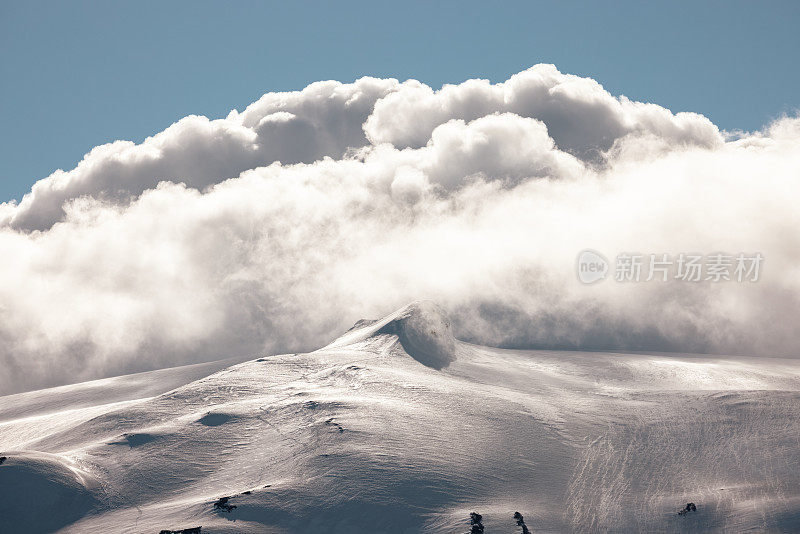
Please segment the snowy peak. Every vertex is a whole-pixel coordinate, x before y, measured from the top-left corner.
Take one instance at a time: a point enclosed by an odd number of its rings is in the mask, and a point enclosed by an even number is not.
[[[389,322],[378,331],[381,333],[396,334],[405,351],[416,360],[429,367],[440,369],[448,366],[455,358],[455,340],[452,333],[450,321],[445,312],[437,305],[430,301],[418,301],[405,307],[399,317]]]
[[[456,341],[452,333],[451,323],[445,311],[434,302],[427,300],[413,302],[377,321],[360,320],[352,329],[329,345],[325,349],[342,347],[363,341],[374,336],[384,334],[396,335],[405,352],[410,356],[422,364],[435,369],[445,368],[456,359]]]

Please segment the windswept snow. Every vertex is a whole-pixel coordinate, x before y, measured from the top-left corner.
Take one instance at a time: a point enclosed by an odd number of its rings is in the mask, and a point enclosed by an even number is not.
[[[48,390],[36,392],[40,409],[19,419],[13,419],[14,396],[2,398],[1,454],[10,458],[0,468],[0,487],[29,480],[34,494],[3,493],[4,519],[35,533],[54,530],[31,519],[42,506],[36,491],[67,497],[58,502],[78,502],[56,515],[66,534],[102,531],[142,533],[202,526],[202,533],[467,533],[471,512],[478,512],[487,533],[519,532],[513,512],[520,512],[531,532],[636,532],[749,531],[788,532],[800,530],[800,366],[798,360],[685,355],[500,350],[453,341],[446,315],[433,303],[419,301],[377,321],[364,321],[325,348],[309,353],[263,357],[178,384],[158,373],[150,376],[153,387],[162,381],[175,389],[139,399],[115,397],[113,388],[95,388],[93,415],[51,407],[61,420],[54,431],[41,428],[38,440],[25,430],[29,416],[44,417]],[[69,390],[91,392],[91,383],[53,389],[53,399],[65,398]],[[114,378],[120,388],[137,376]],[[698,511],[677,515],[690,501]],[[228,509],[213,505],[226,496]]]
[[[0,470],[0,531],[9,533],[46,532],[54,531],[77,520],[90,510],[98,506],[98,496],[102,495],[101,485],[93,475],[79,467],[76,463],[61,456],[37,452],[26,452],[10,451]]]
[[[407,354],[424,365],[437,369],[445,367],[455,359],[456,349],[450,321],[443,309],[432,301],[415,301],[378,321],[361,321],[347,333],[325,348],[332,348],[346,346],[378,334],[392,334],[397,336],[400,343]]]

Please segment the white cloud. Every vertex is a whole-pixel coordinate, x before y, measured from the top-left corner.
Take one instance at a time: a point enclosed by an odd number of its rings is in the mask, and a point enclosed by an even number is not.
[[[97,148],[75,169],[42,179],[19,205],[0,205],[0,326],[1,392],[158,366],[236,355],[320,347],[360,317],[379,316],[419,297],[435,299],[453,313],[456,334],[463,339],[506,346],[606,348],[796,354],[800,346],[792,327],[800,309],[800,254],[797,164],[800,159],[800,119],[782,119],[764,131],[727,141],[706,118],[612,97],[593,81],[560,73],[542,64],[499,84],[476,80],[434,91],[418,83],[365,78],[352,84],[318,82],[299,92],[272,94],[221,121],[189,116],[138,146],[123,141]],[[766,258],[762,278],[757,284],[659,283],[580,285],[573,270],[576,253],[589,246],[611,256],[619,252],[762,252]]]
[[[705,117],[692,113],[673,114],[668,110],[656,105],[633,102],[626,98],[614,98],[594,80],[560,73],[553,65],[540,64],[513,76],[507,82],[494,85],[485,80],[471,80],[459,85],[447,85],[437,92],[420,83],[407,83],[377,102],[374,110],[363,127],[372,143],[388,142],[398,147],[419,147],[425,145],[435,127],[452,119],[472,120],[494,113],[508,112],[542,121],[559,148],[588,161],[597,159],[600,153],[610,148],[616,140],[630,133],[643,132],[654,134],[672,144],[712,147],[721,143],[722,138],[717,128]]]
[[[226,119],[210,120],[204,117],[189,116],[140,144],[120,141],[96,147],[71,172],[57,171],[49,177],[39,181],[13,210],[7,204],[0,211],[0,224],[23,230],[47,229],[63,217],[64,202],[87,195],[123,203],[164,181],[180,182],[199,189],[239,175],[243,171],[278,161],[285,163],[312,162],[325,156],[341,157],[348,148],[363,146],[367,142],[361,127],[377,99],[398,87],[397,81],[363,78],[353,83],[317,82],[298,92],[267,94],[240,114],[234,111]]]

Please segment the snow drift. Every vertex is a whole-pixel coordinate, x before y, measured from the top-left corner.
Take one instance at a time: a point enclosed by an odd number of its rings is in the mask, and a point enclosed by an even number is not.
[[[78,520],[97,505],[102,492],[100,482],[93,476],[62,456],[30,451],[6,451],[7,458],[0,466],[0,515],[3,532],[23,532],[33,534],[53,532]]]
[[[366,340],[373,336],[383,334],[395,335],[406,354],[426,366],[440,369],[450,364],[456,357],[456,343],[452,333],[450,321],[445,311],[432,301],[416,301],[379,320],[361,320],[349,332],[326,347],[331,348],[344,346]]]

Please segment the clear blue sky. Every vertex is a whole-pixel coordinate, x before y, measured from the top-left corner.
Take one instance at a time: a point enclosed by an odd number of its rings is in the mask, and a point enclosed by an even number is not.
[[[537,62],[554,62],[562,71],[594,77],[613,93],[657,103],[676,111],[700,111],[724,129],[755,129],[782,113],[793,113],[800,104],[800,3],[796,2],[540,2],[349,2],[299,3],[172,1],[144,2],[0,2],[0,201],[22,196],[33,182],[58,168],[71,169],[92,146],[118,139],[140,141],[189,113],[216,117],[243,107],[267,91],[298,89],[318,79],[352,80],[363,75],[419,79],[434,86],[480,76],[497,82]]]

